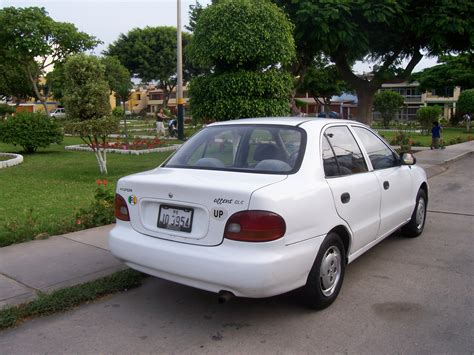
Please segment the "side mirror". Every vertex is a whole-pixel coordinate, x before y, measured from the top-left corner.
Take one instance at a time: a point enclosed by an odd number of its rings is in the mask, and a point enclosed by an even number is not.
[[[403,153],[401,157],[401,164],[404,165],[413,165],[416,163],[416,159],[412,153]]]

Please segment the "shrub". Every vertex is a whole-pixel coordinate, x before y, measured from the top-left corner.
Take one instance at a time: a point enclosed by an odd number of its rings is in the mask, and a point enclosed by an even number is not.
[[[211,74],[193,79],[190,85],[189,93],[191,98],[191,107],[193,118],[204,123],[208,119],[213,119],[218,121],[248,117],[285,116],[289,114],[288,98],[293,84],[291,76],[287,73],[276,69],[272,69],[262,73],[249,71],[241,71],[218,74]]]
[[[6,115],[6,114],[10,114],[15,112],[15,108],[9,105],[5,104],[0,104],[0,117],[2,117]]]
[[[277,63],[290,64],[295,57],[295,45],[292,33],[294,28],[283,11],[269,0],[225,0],[215,2],[201,12],[197,21],[193,39],[190,45],[190,53],[194,62],[205,68],[215,65],[218,71],[239,70],[237,69],[256,70],[266,68]]]
[[[389,128],[390,124],[390,121],[394,119],[396,114],[404,102],[403,97],[398,93],[390,90],[386,90],[376,94],[374,98],[374,108],[379,111],[382,117],[383,121],[384,128]]]
[[[287,68],[295,57],[295,44],[292,34],[293,26],[281,9],[268,0],[224,0],[214,2],[200,13],[189,49],[192,62],[204,68],[212,68],[211,72],[195,78],[191,81],[189,92],[191,112],[195,120],[203,122],[210,120],[220,121],[247,117],[280,116],[289,114],[289,99],[293,85],[293,79],[289,74],[276,68]]]
[[[39,148],[43,148],[53,143],[61,143],[63,139],[63,133],[58,123],[53,121],[47,116],[41,113],[22,112],[8,118],[0,123],[0,141],[6,143],[20,146],[28,153],[33,153]]]
[[[464,118],[461,118],[467,113],[471,114],[471,117],[474,113],[474,89],[470,89],[468,90],[464,90],[459,97],[457,104],[456,118],[460,121]]]
[[[441,114],[441,108],[437,106],[425,106],[427,107],[423,107],[418,110],[416,116],[419,123],[423,132],[426,134],[428,134],[432,125],[432,122],[437,121],[439,121]]]
[[[98,186],[95,193],[94,200],[88,208],[80,209],[76,216],[76,224],[84,228],[90,228],[110,224],[115,222],[114,211],[114,200],[115,196],[113,190],[107,187],[109,181],[105,180],[97,180],[96,182]]]
[[[118,107],[115,107],[112,111],[112,116],[119,118],[122,118],[124,116],[124,112],[123,108],[116,106]]]

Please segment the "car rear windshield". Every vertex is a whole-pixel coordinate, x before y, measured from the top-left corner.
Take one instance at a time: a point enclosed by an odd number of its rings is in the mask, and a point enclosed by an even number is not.
[[[253,173],[282,174],[291,174],[298,170],[303,157],[306,140],[305,132],[301,128],[290,126],[266,125],[226,125],[224,126],[212,126],[205,128],[195,135],[180,148],[163,166],[165,167],[199,169],[237,171]]]

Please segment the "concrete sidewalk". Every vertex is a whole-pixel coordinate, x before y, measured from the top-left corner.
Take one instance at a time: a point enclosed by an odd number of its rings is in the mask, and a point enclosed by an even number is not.
[[[0,308],[25,302],[34,299],[39,292],[47,292],[93,280],[126,268],[126,266],[112,256],[108,250],[107,243],[107,237],[112,225],[52,237],[46,240],[39,240],[0,248]],[[459,159],[474,151],[474,141],[446,147],[442,150],[421,150],[416,153],[417,163],[426,169],[429,178],[447,170],[449,163]]]

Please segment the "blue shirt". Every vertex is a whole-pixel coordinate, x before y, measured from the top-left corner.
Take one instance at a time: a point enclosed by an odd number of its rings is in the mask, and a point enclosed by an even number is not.
[[[432,129],[432,137],[435,138],[440,138],[441,126],[434,126]]]

